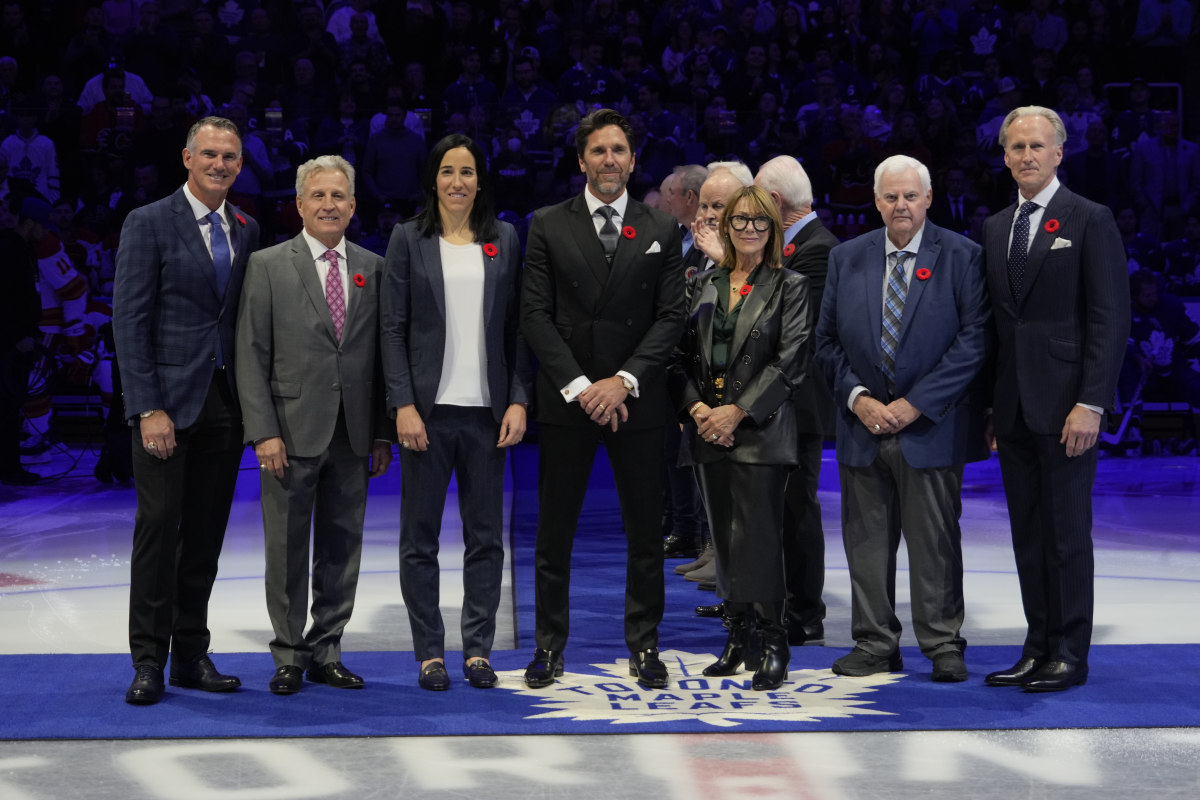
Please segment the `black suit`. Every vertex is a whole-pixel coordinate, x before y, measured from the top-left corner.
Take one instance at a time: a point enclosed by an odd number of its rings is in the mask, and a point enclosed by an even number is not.
[[[1008,282],[1007,256],[1016,203],[986,220],[984,233],[988,280],[998,338],[993,418],[1010,517],[1014,548],[1028,630],[1023,656],[1086,666],[1092,628],[1093,600],[1093,557],[1091,535],[1091,495],[1097,464],[1097,448],[1070,459],[1059,439],[1067,417],[1077,403],[1108,409],[1113,399],[1130,327],[1130,305],[1124,253],[1111,211],[1060,186],[1050,199],[1039,225],[1033,229],[1021,298],[1014,298]]]
[[[799,448],[797,467],[789,474],[785,496],[784,548],[786,581],[789,597],[789,616],[792,623],[810,627],[822,622],[826,609],[822,598],[825,567],[825,542],[817,493],[824,439],[834,434],[835,422],[833,397],[819,368],[810,370],[792,398],[796,413]],[[810,312],[808,316],[807,347],[810,358],[815,345],[813,330],[821,305],[828,267],[829,251],[841,242],[814,215],[785,246],[784,267],[807,277]]]
[[[655,647],[664,600],[660,519],[662,500],[662,428],[669,412],[664,368],[681,334],[683,297],[680,232],[675,219],[630,198],[621,224],[624,231],[609,266],[583,195],[535,212],[528,239],[521,311],[521,328],[541,367],[536,383],[537,415],[540,424],[539,515],[536,556],[537,647],[561,652],[568,638],[570,553],[597,443],[603,440],[613,469],[628,542],[625,637],[631,652]],[[594,381],[612,377],[620,370],[637,377],[639,396],[626,399],[629,418],[615,433],[591,421],[577,402],[565,402],[561,392],[580,375]]]

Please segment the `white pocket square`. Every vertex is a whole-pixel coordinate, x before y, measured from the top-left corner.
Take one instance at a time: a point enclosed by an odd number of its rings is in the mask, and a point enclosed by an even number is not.
[[[1054,250],[1072,247],[1072,241],[1058,237],[1057,236],[1050,249]]]
[[[659,242],[656,239],[650,246],[646,252],[648,254],[658,253],[662,251],[662,249]]]

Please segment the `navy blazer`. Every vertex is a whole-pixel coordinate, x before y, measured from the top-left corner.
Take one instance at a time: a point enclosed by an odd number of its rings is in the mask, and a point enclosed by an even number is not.
[[[395,227],[386,252],[381,308],[381,349],[389,415],[394,416],[397,408],[413,403],[422,418],[428,419],[434,405],[442,371],[446,338],[446,294],[441,263],[440,240],[438,236],[420,236],[415,218]],[[484,326],[487,378],[493,416],[498,425],[510,404],[531,402],[532,369],[528,349],[520,332],[518,316],[521,274],[520,244],[513,225],[498,220],[498,236],[484,244],[496,247],[496,256],[484,255]]]
[[[819,218],[814,218],[802,227],[785,247],[783,266],[808,278],[808,299],[810,311],[807,317],[807,348],[809,352],[808,363],[813,364],[794,398],[796,409],[798,430],[801,434],[830,436],[835,434],[835,416],[833,399],[823,375],[812,362],[812,355],[815,350],[815,327],[825,291],[829,252],[841,243],[837,237],[825,227]]]
[[[540,366],[537,381],[537,416],[540,422],[580,427],[595,426],[577,402],[565,403],[560,390],[581,375],[595,382],[625,370],[639,379],[639,397],[626,400],[630,420],[619,427],[625,431],[664,425],[669,413],[665,373],[682,329],[684,285],[679,225],[674,218],[629,198],[614,259],[609,267],[584,197],[579,195],[534,213],[528,240],[521,310],[521,327]]]
[[[1059,186],[1043,214],[1041,226],[1033,231],[1022,297],[1018,303],[1010,291],[1007,273],[1007,252],[1016,203],[987,219],[984,230],[988,277],[999,343],[996,359],[993,420],[997,434],[1007,434],[1013,429],[1018,409],[1031,432],[1058,436],[1072,408],[1077,402],[1108,409],[1112,404],[1130,330],[1130,297],[1124,249],[1111,210]]]
[[[983,392],[979,375],[989,352],[989,309],[981,247],[962,236],[926,223],[903,311],[896,363],[895,397],[904,397],[923,414],[898,434],[907,463],[914,468],[948,467],[988,457],[983,431]],[[877,454],[880,440],[848,409],[848,399],[855,386],[862,385],[880,402],[890,402],[881,364],[881,337],[886,229],[879,228],[836,247],[830,252],[828,277],[816,334],[816,357],[831,387],[837,414],[837,455],[840,463],[855,467],[870,466]]]
[[[236,401],[234,372],[236,316],[249,253],[258,247],[259,227],[255,220],[227,203],[234,257],[224,296],[218,296],[214,266],[202,233],[181,187],[168,197],[131,211],[124,224],[116,257],[113,325],[127,420],[136,421],[141,411],[164,409],[177,429],[194,424],[203,406],[220,353]]]

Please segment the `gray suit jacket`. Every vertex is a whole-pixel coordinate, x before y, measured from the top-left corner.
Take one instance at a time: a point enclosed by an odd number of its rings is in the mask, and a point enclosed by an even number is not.
[[[282,436],[289,456],[312,457],[323,454],[332,439],[340,405],[344,407],[348,436],[356,455],[368,456],[374,438],[392,439],[382,411],[383,387],[378,353],[379,303],[383,258],[347,241],[347,260],[342,266],[350,275],[347,314],[340,343],[336,337],[326,299],[308,246],[301,234],[294,239],[252,254],[243,287],[237,327],[237,380],[247,442]]]

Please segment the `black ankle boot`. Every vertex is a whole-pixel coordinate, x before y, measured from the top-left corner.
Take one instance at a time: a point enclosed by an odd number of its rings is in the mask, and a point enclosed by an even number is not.
[[[763,655],[762,662],[755,672],[752,684],[752,690],[762,691],[778,689],[787,678],[790,655],[786,629],[779,622],[766,620],[760,617],[758,621],[763,643]]]
[[[746,646],[749,629],[747,625],[747,615],[743,613],[730,613],[726,605],[727,610],[725,623],[728,628],[728,637],[721,656],[712,664],[703,670],[703,675],[711,677],[733,675],[737,672],[745,660],[746,654]]]

